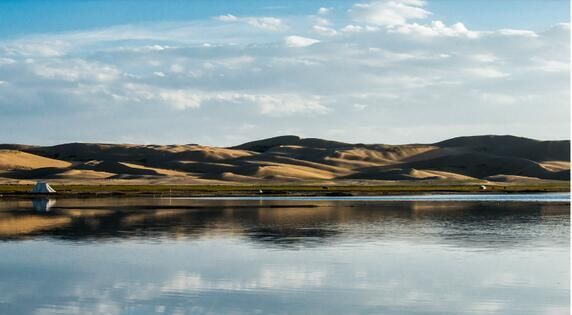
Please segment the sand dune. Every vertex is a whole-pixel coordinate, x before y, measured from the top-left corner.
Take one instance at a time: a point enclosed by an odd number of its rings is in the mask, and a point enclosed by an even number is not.
[[[359,179],[382,180],[444,180],[465,181],[476,180],[472,177],[445,171],[427,170],[421,170],[410,168],[398,168],[376,167],[368,167],[370,168],[359,169],[361,170],[344,178],[350,179]]]
[[[81,178],[84,179],[104,179],[109,178],[117,174],[106,172],[97,171],[89,170],[85,170],[71,169],[57,174],[53,176],[54,178],[69,179]]]
[[[496,175],[485,177],[484,179],[489,181],[496,182],[504,182],[508,183],[517,182],[528,182],[540,180],[538,178],[522,176],[513,175],[509,175],[499,174],[501,175]]]
[[[356,160],[369,162],[391,164],[405,159],[414,157],[426,152],[435,150],[436,147],[423,145],[425,146],[394,146],[382,147],[384,146],[376,147],[362,147],[339,150],[337,150],[335,158],[346,160]]]
[[[542,167],[550,171],[555,172],[561,171],[570,170],[570,162],[568,161],[545,161],[540,163],[539,163]]]
[[[206,183],[257,183],[267,181],[277,182],[286,181],[313,182],[360,181],[364,182],[409,180],[492,181],[506,182],[544,180],[570,180],[570,141],[545,141],[509,136],[487,136],[459,137],[432,144],[389,145],[381,144],[355,144],[311,138],[306,139],[295,136],[282,136],[247,143],[229,148],[209,147],[195,144],[173,145],[150,145],[75,143],[44,147],[10,144],[0,145],[0,180],[49,179],[65,182],[82,182],[105,181],[132,183],[185,183],[189,184]]]
[[[159,168],[147,167],[140,165],[135,164],[131,163],[121,162],[119,163],[123,165],[133,169],[149,170],[154,172],[160,175],[169,176],[185,176],[188,175],[184,172],[183,172],[172,170]]]
[[[71,166],[71,163],[64,161],[57,160],[44,157],[24,152],[12,150],[0,150],[0,169],[3,170],[28,169],[32,169],[48,167],[63,168]]]

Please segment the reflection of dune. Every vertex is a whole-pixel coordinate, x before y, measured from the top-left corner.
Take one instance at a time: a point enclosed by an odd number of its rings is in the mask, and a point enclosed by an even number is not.
[[[540,210],[543,216],[544,215],[548,216],[555,215],[570,215],[570,207],[568,206],[556,205],[549,204],[545,204],[541,206]]]
[[[107,216],[113,214],[114,211],[112,210],[99,209],[95,210],[85,209],[67,209],[65,210],[60,210],[60,213],[66,215],[73,217],[90,217]]]
[[[58,200],[58,205],[46,213],[31,211],[30,202],[9,201],[0,205],[0,238],[11,239],[38,236],[76,241],[100,239],[144,238],[148,239],[161,238],[181,239],[188,238],[232,238],[240,235],[254,242],[272,246],[291,248],[303,246],[320,246],[344,236],[362,238],[363,242],[404,237],[420,237],[420,233],[426,233],[423,239],[438,239],[456,246],[493,246],[511,247],[527,241],[526,235],[516,237],[506,234],[506,228],[514,221],[522,230],[534,229],[550,216],[565,216],[569,214],[569,203],[469,202],[416,201],[412,202],[396,201],[372,202],[368,201],[252,200],[225,200],[141,199],[118,199]],[[461,233],[462,237],[452,237]],[[420,224],[427,228],[419,229]]]
[[[307,224],[313,222],[318,222],[327,220],[331,218],[335,218],[339,213],[335,208],[326,207],[306,208],[297,208],[294,207],[290,208],[268,209],[257,209],[257,220],[262,224]]]
[[[126,216],[122,218],[122,223],[125,224],[130,225],[143,222],[143,221],[173,217],[182,216],[188,211],[182,210],[149,210],[151,211],[146,211],[133,213]]]
[[[64,227],[72,222],[71,218],[62,216],[54,217],[46,217],[27,215],[28,216],[10,217],[0,217],[0,236],[7,237],[11,237],[36,233],[47,230]]]

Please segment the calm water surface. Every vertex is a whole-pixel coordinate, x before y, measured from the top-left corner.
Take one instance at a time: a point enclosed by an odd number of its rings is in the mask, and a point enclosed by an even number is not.
[[[0,315],[53,314],[431,314],[570,314],[569,250],[570,214],[569,194],[541,195],[476,195],[346,198],[140,199],[113,199],[0,201]]]

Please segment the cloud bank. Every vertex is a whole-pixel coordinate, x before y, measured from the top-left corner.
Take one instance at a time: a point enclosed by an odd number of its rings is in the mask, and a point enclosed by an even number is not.
[[[414,141],[432,141],[463,134],[508,133],[541,138],[567,138],[569,130],[569,24],[553,25],[541,31],[505,29],[483,31],[470,29],[460,21],[449,25],[433,19],[425,1],[414,0],[356,2],[347,12],[337,12],[330,8],[319,8],[305,16],[261,17],[240,17],[230,13],[200,21],[119,26],[65,33],[28,36],[0,42],[0,142],[53,143],[73,141],[86,141],[179,143],[198,142],[216,145],[227,145],[250,139],[287,133],[352,141],[400,143]]]

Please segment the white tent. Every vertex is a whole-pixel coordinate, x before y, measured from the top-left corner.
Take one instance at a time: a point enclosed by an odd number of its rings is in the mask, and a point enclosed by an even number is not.
[[[33,188],[31,192],[34,193],[55,193],[56,191],[48,184],[44,182],[37,182],[35,186]]]

